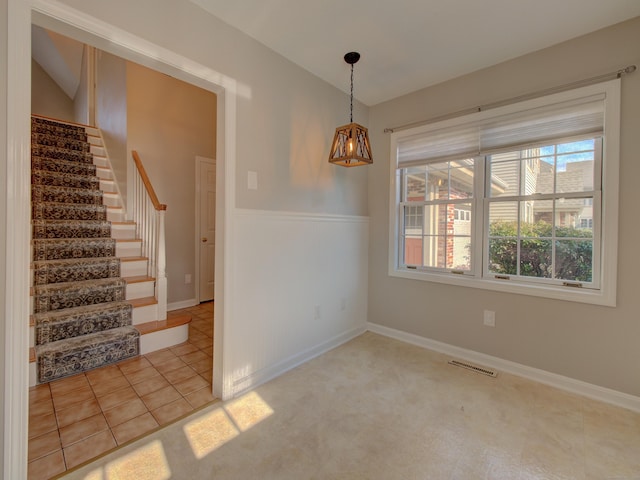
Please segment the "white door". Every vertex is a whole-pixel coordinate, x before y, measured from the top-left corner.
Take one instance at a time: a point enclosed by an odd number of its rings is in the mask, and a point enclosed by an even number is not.
[[[214,300],[214,288],[215,234],[216,169],[215,160],[201,157],[197,157],[196,173],[197,191],[197,228],[199,247],[199,257],[198,261],[199,269],[198,281],[199,289],[199,302]]]

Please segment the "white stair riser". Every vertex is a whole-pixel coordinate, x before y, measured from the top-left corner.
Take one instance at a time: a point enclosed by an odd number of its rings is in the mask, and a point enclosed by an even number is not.
[[[145,305],[147,306],[136,307],[133,309],[132,320],[132,324],[135,325],[148,322],[157,320],[158,316],[158,311],[157,304]]]
[[[90,152],[95,155],[105,156],[106,154],[105,150],[103,147],[92,145],[90,148]]]
[[[116,193],[116,189],[115,182],[111,180],[100,179],[100,188],[103,192]]]
[[[103,205],[115,207],[120,207],[118,195],[115,193],[103,193]]]
[[[144,282],[139,282],[127,284],[126,289],[126,299],[129,300],[154,296],[155,292],[155,281],[146,281]]]
[[[126,241],[128,242],[116,242],[116,257],[136,257],[141,256],[141,242],[139,241],[132,242]]]
[[[87,126],[86,128],[85,126],[85,132],[88,134],[86,135],[92,136],[99,137],[99,130],[96,128]]]
[[[180,326],[158,331],[140,336],[140,354],[144,354],[186,342],[188,338],[188,329],[189,325],[185,324]]]
[[[96,176],[100,179],[108,180],[112,180],[112,175],[110,170],[106,168],[98,167],[96,170]]]
[[[135,229],[135,225],[131,224],[121,225],[111,225],[111,237],[117,239],[136,239]]]
[[[148,263],[146,259],[145,260],[131,261],[121,261],[120,268],[120,275],[123,277],[129,277],[145,275],[147,274]]]
[[[100,137],[89,134],[88,135],[87,140],[90,145],[103,146]]]
[[[107,220],[113,222],[120,222],[125,220],[125,215],[123,209],[119,208],[115,209],[108,208],[107,211]]]
[[[93,160],[93,164],[99,167],[109,168],[109,163],[106,157],[102,156],[95,156],[94,154]]]

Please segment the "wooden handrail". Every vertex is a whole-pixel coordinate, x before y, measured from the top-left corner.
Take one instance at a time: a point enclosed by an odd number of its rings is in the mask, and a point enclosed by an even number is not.
[[[167,209],[167,205],[160,203],[148,177],[137,151],[133,150],[132,154],[134,161],[144,185],[147,192],[153,204],[154,208],[158,211]]]

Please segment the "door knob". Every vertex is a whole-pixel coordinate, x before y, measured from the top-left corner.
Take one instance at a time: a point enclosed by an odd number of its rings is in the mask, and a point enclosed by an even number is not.
[[[201,241],[204,243],[205,243],[209,240],[205,237],[202,237]]]

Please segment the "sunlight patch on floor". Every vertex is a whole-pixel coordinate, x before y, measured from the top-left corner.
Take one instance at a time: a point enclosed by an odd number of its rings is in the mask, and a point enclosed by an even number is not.
[[[201,459],[245,431],[259,423],[274,413],[272,408],[255,392],[251,392],[205,414],[186,424],[183,430],[197,459]]]
[[[156,440],[141,447],[132,452],[117,459],[98,469],[91,471],[84,480],[167,480],[171,478],[171,471],[165,455],[161,441]]]

